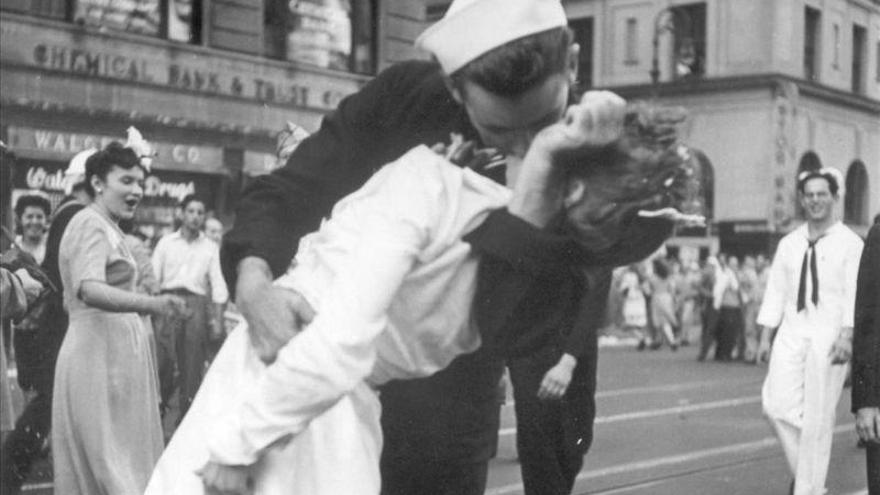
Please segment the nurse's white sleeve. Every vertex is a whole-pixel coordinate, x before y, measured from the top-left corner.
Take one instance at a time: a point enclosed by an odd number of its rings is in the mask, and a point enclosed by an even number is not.
[[[375,339],[386,328],[387,310],[404,278],[428,241],[430,229],[442,211],[438,204],[439,183],[427,168],[412,163],[403,167],[397,162],[387,166],[361,189],[369,193],[349,210],[348,233],[356,229],[355,235],[346,237],[349,242],[341,262],[333,271],[338,275],[331,284],[313,322],[281,349],[276,361],[268,367],[238,410],[213,426],[208,444],[212,461],[228,465],[248,465],[256,461],[263,450],[278,440],[301,432],[311,420],[328,409],[369,375],[376,359]]]
[[[787,248],[789,243],[783,239],[779,246],[769,269],[770,270],[764,296],[757,320],[758,324],[767,327],[773,328],[778,327],[781,323],[785,306],[786,275],[784,265],[785,257],[790,255]]]
[[[864,244],[861,240],[855,237],[847,250],[845,261],[845,265],[844,310],[842,314],[842,318],[841,327],[854,327],[855,304],[857,287],[858,272]]]

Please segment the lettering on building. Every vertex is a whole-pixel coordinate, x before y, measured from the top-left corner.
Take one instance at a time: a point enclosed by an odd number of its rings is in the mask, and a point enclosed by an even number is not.
[[[173,88],[198,93],[240,97],[262,102],[288,106],[331,109],[336,107],[347,92],[334,88],[319,87],[303,82],[291,82],[289,78],[261,74],[258,78],[243,70],[236,72],[213,70],[213,65],[208,62],[182,63],[124,53],[119,49],[92,49],[74,48],[57,44],[36,43],[33,49],[31,63],[41,68],[92,77],[127,81]]]

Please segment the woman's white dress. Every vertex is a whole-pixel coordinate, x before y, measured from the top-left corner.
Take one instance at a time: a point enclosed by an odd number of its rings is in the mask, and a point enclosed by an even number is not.
[[[380,406],[373,388],[390,380],[427,376],[447,366],[455,356],[478,349],[481,340],[469,317],[475,285],[477,259],[461,237],[481,223],[490,212],[508,204],[510,191],[473,171],[456,167],[421,145],[379,171],[359,190],[340,201],[319,231],[302,239],[294,267],[275,282],[278,286],[292,288],[302,293],[318,313],[313,322],[284,347],[271,367],[263,366],[250,346],[244,325],[233,331],[213,362],[190,409],[157,465],[146,493],[158,495],[202,493],[201,479],[195,474],[209,459],[232,466],[257,463],[256,494],[378,494],[380,487],[378,460],[381,449]]]

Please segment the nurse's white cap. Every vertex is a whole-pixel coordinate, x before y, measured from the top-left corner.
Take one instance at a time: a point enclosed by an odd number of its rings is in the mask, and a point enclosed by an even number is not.
[[[454,0],[442,19],[423,32],[416,41],[416,46],[433,54],[437,59],[446,74],[451,74],[482,55],[509,42],[534,34],[567,25],[567,18],[560,0]]]

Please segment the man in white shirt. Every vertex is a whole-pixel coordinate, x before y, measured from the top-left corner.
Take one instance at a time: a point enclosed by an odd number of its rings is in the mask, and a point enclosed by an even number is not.
[[[205,220],[205,203],[191,194],[182,200],[181,205],[183,218],[180,229],[163,237],[154,250],[152,264],[162,293],[171,293],[183,297],[186,301],[190,315],[186,320],[161,318],[156,323],[156,334],[159,373],[163,413],[167,409],[169,400],[175,388],[175,359],[179,379],[180,391],[179,395],[180,417],[185,414],[201,382],[209,336],[218,337],[223,328],[223,310],[228,298],[228,291],[219,265],[219,246],[202,232]]]
[[[770,354],[770,361],[762,393],[764,411],[779,438],[794,478],[791,491],[796,495],[823,495],[830,455],[836,406],[841,394],[851,355],[857,272],[863,244],[859,237],[835,218],[834,210],[842,180],[841,173],[833,168],[803,172],[798,178],[798,189],[807,222],[780,240],[770,271],[766,291],[758,319],[762,329],[759,360]],[[779,328],[770,351],[770,331]]]

